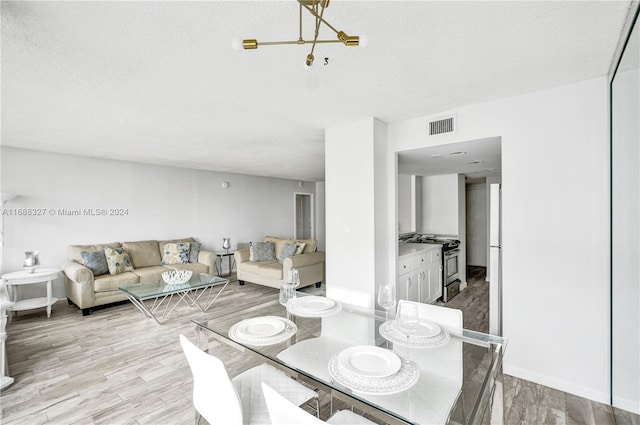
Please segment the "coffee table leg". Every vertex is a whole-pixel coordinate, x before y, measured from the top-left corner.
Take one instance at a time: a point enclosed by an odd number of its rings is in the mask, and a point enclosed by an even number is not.
[[[198,305],[202,312],[206,312],[217,299],[229,283],[229,281],[227,281],[220,289],[213,299],[208,301],[208,304],[203,308],[199,303],[197,298],[196,301]],[[211,295],[211,291],[213,291],[215,287],[212,287],[208,290],[210,290],[210,294],[208,295]]]
[[[128,299],[148,318],[153,318],[158,324],[162,324],[152,312],[148,309],[144,303],[144,301],[139,300],[132,296],[128,296]]]

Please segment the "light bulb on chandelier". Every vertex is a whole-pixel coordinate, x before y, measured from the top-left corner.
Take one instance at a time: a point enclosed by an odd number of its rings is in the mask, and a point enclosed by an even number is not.
[[[241,41],[237,39],[232,40],[232,47],[236,50],[254,50],[261,46],[294,44],[298,45],[311,44],[311,52],[307,55],[304,66],[305,69],[310,69],[314,61],[314,51],[317,44],[334,43],[341,43],[349,47],[359,46],[366,47],[368,41],[368,37],[351,36],[343,31],[339,31],[323,18],[324,13],[331,0],[296,0],[299,4],[299,37],[297,40],[283,41],[275,41],[259,42],[255,39],[245,39]],[[302,35],[303,31],[302,25],[303,19],[303,9],[308,11],[314,17],[315,23],[315,30],[313,39],[305,40]],[[322,23],[336,33],[336,39],[318,39],[319,31]]]

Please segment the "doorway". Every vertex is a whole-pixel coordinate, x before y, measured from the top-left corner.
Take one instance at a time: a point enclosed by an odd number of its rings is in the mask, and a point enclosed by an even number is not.
[[[490,236],[499,230],[500,216],[496,216],[498,225],[490,226],[491,213],[499,212],[499,208],[491,208],[490,186],[501,182],[502,167],[501,154],[502,141],[500,137],[492,137],[402,151],[397,153],[397,232],[404,236],[413,233],[460,240],[461,262],[461,291],[458,302],[455,297],[444,305],[462,309],[465,314],[465,327],[487,333],[492,328],[494,334],[501,334],[500,321],[502,306],[500,296],[501,292],[500,271],[502,267],[500,243]],[[410,184],[414,179],[421,184]]]
[[[313,218],[314,220],[313,207],[314,209],[313,200],[313,194],[309,193],[294,193],[294,239],[313,239],[314,235]]]

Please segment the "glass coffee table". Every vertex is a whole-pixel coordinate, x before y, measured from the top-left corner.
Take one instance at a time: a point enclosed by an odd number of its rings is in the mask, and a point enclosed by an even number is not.
[[[138,309],[148,318],[152,318],[159,324],[163,323],[182,301],[191,307],[198,307],[203,313],[209,309],[228,284],[229,280],[217,276],[194,273],[190,280],[181,284],[168,284],[162,281],[119,287],[119,288]],[[172,304],[174,296],[178,299]],[[204,293],[209,294],[203,298]],[[161,317],[156,316],[161,312]]]

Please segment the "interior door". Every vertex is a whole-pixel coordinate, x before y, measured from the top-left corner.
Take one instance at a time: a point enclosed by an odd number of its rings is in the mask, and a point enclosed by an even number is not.
[[[313,218],[313,195],[308,193],[294,193],[294,237],[297,239],[314,239]]]

